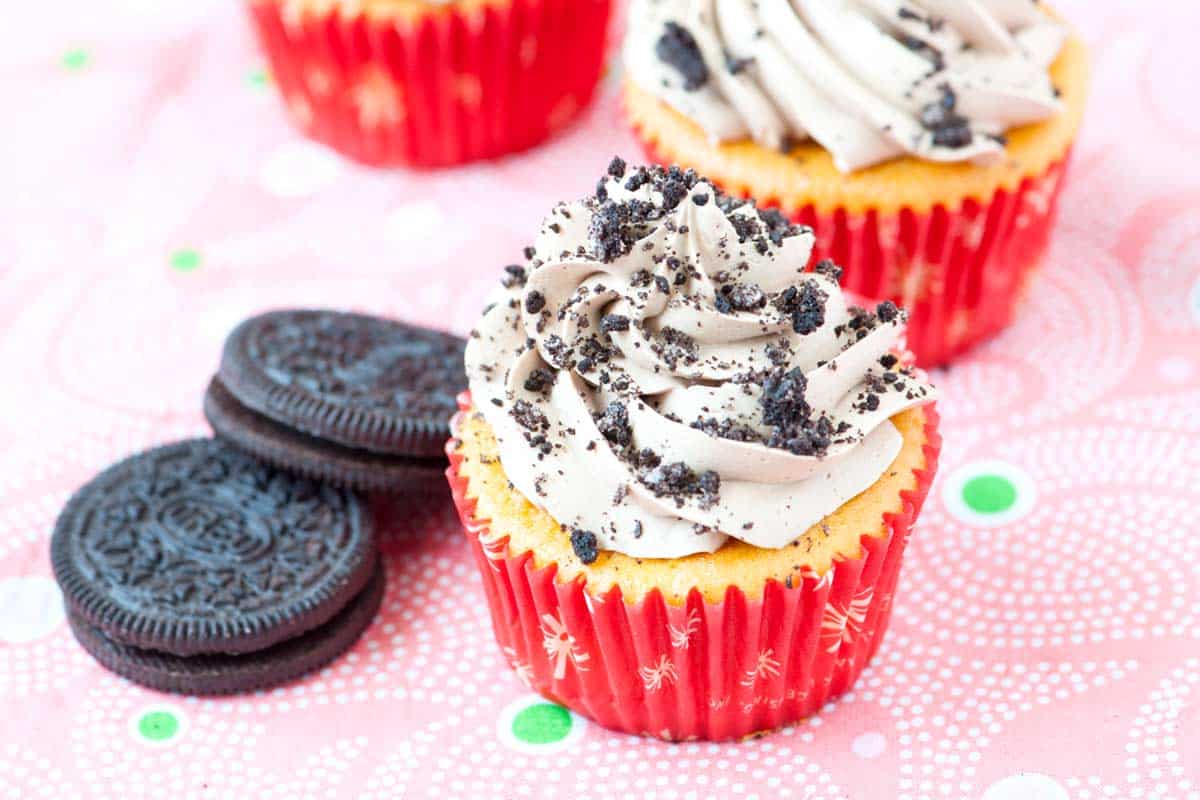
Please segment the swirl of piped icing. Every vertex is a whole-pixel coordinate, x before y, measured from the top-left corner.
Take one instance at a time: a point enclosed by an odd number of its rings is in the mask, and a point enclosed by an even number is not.
[[[1066,38],[1066,28],[1029,0],[633,0],[623,55],[632,81],[699,124],[715,142],[751,139],[774,150],[810,137],[830,153],[838,170],[849,172],[905,154],[933,161],[992,162],[1002,157],[1006,130],[1055,115],[1063,107],[1047,72]]]
[[[764,548],[780,548],[876,481],[899,451],[903,440],[888,417],[933,399],[932,388],[893,356],[905,317],[890,301],[871,311],[847,306],[837,281],[840,271],[829,261],[810,271],[811,229],[789,224],[780,214],[725,195],[692,173],[658,167],[629,170],[616,158],[592,197],[555,206],[522,264],[507,267],[503,286],[469,340],[465,358],[473,402],[495,432],[501,464],[514,487],[563,525],[584,562],[606,548],[637,557],[674,557],[715,550],[730,536]]]

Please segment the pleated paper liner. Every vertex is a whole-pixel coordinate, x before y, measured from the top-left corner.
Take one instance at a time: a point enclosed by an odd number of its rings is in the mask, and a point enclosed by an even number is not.
[[[769,580],[757,599],[730,585],[721,602],[711,603],[693,588],[682,607],[668,604],[657,589],[630,605],[616,585],[599,597],[588,592],[581,578],[566,583],[556,580],[556,565],[534,566],[532,552],[511,553],[507,537],[493,537],[486,520],[477,518],[465,477],[458,472],[463,457],[449,445],[447,478],[482,578],[497,642],[517,674],[537,692],[611,729],[672,740],[729,740],[773,730],[805,718],[851,686],[880,645],[886,629],[905,545],[935,473],[941,443],[936,410],[926,407],[925,467],[916,473],[917,487],[903,495],[903,511],[887,516],[885,536],[863,535],[861,557],[837,560],[824,575],[809,574],[791,587]],[[465,396],[459,401],[464,413],[471,405]]]
[[[1040,175],[1024,178],[1014,190],[998,189],[984,202],[969,197],[953,209],[939,203],[926,212],[907,208],[894,212],[851,212],[844,208],[822,213],[811,203],[799,208],[780,208],[791,220],[814,229],[813,261],[831,257],[844,271],[842,283],[845,290],[872,300],[890,299],[910,311],[906,346],[914,353],[918,365],[927,368],[944,364],[1003,330],[1012,321],[1027,286],[1041,264],[1057,214],[1058,200],[1070,156],[1069,152]],[[642,144],[651,160],[665,165],[674,162],[646,140]],[[776,198],[755,198],[761,208],[780,207]]]
[[[313,0],[250,0],[251,17],[292,121],[308,135],[357,160],[372,165],[444,166],[499,156],[534,146],[567,123],[591,100],[602,69],[611,0],[467,0],[443,6],[410,3],[317,2]]]

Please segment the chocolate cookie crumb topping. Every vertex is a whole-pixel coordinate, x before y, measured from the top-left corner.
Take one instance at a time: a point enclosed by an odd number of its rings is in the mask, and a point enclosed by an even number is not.
[[[590,564],[596,561],[599,555],[599,549],[596,535],[590,531],[574,528],[571,532],[570,536],[572,548],[578,558],[585,564]]]
[[[596,418],[597,427],[608,441],[619,447],[626,447],[632,443],[632,432],[629,424],[627,407],[616,400],[609,403],[604,412]]]
[[[729,313],[737,311],[756,311],[766,306],[766,297],[760,287],[755,284],[734,283],[723,286],[717,296],[716,301],[716,308],[723,313]]]
[[[775,306],[780,312],[791,316],[794,332],[803,335],[809,335],[825,323],[825,303],[828,297],[815,281],[810,279],[784,290],[775,301]]]
[[[501,278],[502,285],[506,288],[522,287],[526,284],[527,276],[525,268],[516,264],[512,264],[504,267],[505,275]]]
[[[702,431],[710,436],[742,442],[761,442],[762,438],[754,429],[729,419],[719,419],[711,417],[702,417],[692,422],[689,427]]]
[[[673,499],[677,507],[683,507],[685,498],[698,497],[702,507],[708,508],[718,500],[720,486],[720,475],[711,470],[698,474],[683,462],[674,462],[666,465],[661,464],[641,475],[641,482],[654,493],[656,497],[669,497]]]
[[[550,426],[546,415],[539,409],[527,400],[521,399],[514,403],[510,413],[516,422],[527,430],[535,432],[546,432]]]
[[[554,375],[550,370],[543,368],[536,368],[530,372],[523,384],[524,389],[527,391],[545,394],[552,388],[554,381]]]
[[[874,393],[867,393],[861,402],[854,407],[861,412],[865,412],[874,411],[878,409],[880,403],[879,396]]]
[[[629,222],[629,208],[627,204],[619,204],[611,200],[605,200],[597,210],[589,225],[589,239],[592,251],[600,260],[607,263],[629,252],[633,239],[623,228]]]
[[[957,96],[948,84],[942,84],[939,88],[941,93],[939,99],[925,105],[920,112],[920,120],[923,126],[933,134],[933,141],[935,145],[951,148],[961,148],[970,144],[973,137],[968,120],[956,111]]]
[[[739,244],[758,235],[761,229],[757,220],[742,214],[730,214],[729,219],[737,233]]]
[[[921,39],[905,34],[901,34],[897,38],[902,45],[912,51],[926,58],[931,63],[933,73],[939,72],[945,68],[945,60],[942,52]]]
[[[787,371],[778,369],[766,376],[759,401],[762,411],[764,424],[776,428],[789,428],[809,417],[811,409],[804,396],[808,381],[799,366]]]
[[[699,89],[707,83],[709,76],[707,65],[691,32],[674,21],[667,21],[664,26],[664,31],[656,43],[655,52],[660,60],[676,69],[684,79],[684,88],[688,91]]]
[[[762,409],[764,423],[774,429],[766,442],[767,446],[784,449],[796,455],[809,456],[824,456],[832,442],[835,432],[832,422],[823,415],[814,418],[804,393],[807,386],[807,380],[800,367],[785,371],[778,368],[763,380],[763,390],[759,402]]]
[[[533,314],[541,313],[545,306],[545,297],[539,292],[534,290],[525,295],[524,306],[526,312]]]
[[[630,320],[627,316],[615,314],[606,314],[601,318],[600,327],[601,331],[607,333],[615,331],[627,331],[630,326]]]
[[[877,305],[876,310],[877,317],[883,322],[888,323],[901,318],[902,313],[893,301],[888,300]]]
[[[745,70],[754,60],[752,57],[746,57],[738,58],[733,56],[728,50],[724,50],[723,55],[725,66],[728,72],[733,75],[739,74]]]
[[[841,279],[844,271],[831,259],[826,258],[819,261],[814,267],[814,272],[840,284]]]
[[[666,326],[661,331],[659,336],[654,339],[652,346],[652,350],[663,359],[672,370],[676,369],[679,362],[682,361],[687,364],[695,363],[698,358],[698,349],[694,340],[686,334],[670,326]]]

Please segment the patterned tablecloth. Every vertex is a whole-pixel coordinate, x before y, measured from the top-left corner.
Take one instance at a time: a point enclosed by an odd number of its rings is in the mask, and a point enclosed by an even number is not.
[[[313,304],[351,307],[466,332],[502,265],[514,259],[553,200],[584,193],[613,153],[638,153],[622,124],[611,74],[598,104],[551,146],[493,164],[426,174],[364,171],[301,139],[287,126],[237,4],[229,0],[38,0],[6,9],[0,53],[0,579],[0,797],[111,798],[484,797],[983,798],[987,799],[1200,798],[1200,195],[1199,12],[1193,3],[1061,2],[1092,44],[1096,65],[1091,107],[1046,267],[1013,329],[937,378],[944,390],[944,467],[909,550],[888,639],[854,691],[807,722],[764,739],[738,744],[672,744],[611,734],[531,696],[494,646],[481,590],[451,509],[439,494],[388,528],[390,585],[382,614],[352,653],[309,680],[264,694],[224,700],[178,699],[143,690],[106,674],[76,646],[65,624],[46,549],[55,514],[74,488],[112,460],[156,443],[206,432],[199,401],[225,334],[236,321],[264,307]]]

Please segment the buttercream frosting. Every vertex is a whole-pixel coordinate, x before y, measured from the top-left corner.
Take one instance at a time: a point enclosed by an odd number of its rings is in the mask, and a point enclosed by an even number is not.
[[[935,161],[993,162],[1003,156],[1005,130],[1057,114],[1063,107],[1047,71],[1065,40],[1067,29],[1031,0],[632,0],[624,56],[630,79],[700,125],[715,142],[749,139],[775,150],[809,137],[829,152],[837,168],[845,173],[904,155]]]
[[[813,233],[749,202],[728,197],[692,173],[658,167],[629,169],[616,158],[592,196],[554,207],[522,264],[507,266],[504,281],[467,344],[466,365],[473,402],[495,432],[501,464],[514,487],[561,523],[584,562],[606,548],[637,557],[674,557],[717,550],[730,536],[760,547],[780,548],[875,482],[898,453],[902,439],[888,418],[935,397],[922,375],[896,363],[905,314],[888,301],[870,311],[849,305],[838,286],[839,269],[827,261],[808,271]]]

